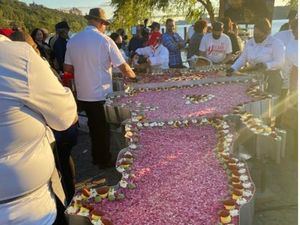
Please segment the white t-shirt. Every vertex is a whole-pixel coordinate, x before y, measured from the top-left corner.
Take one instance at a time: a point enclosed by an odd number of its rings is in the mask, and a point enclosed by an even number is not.
[[[53,135],[48,126],[56,130],[65,130],[74,122],[77,113],[76,104],[71,91],[61,85],[51,70],[49,64],[40,57],[36,53],[31,46],[24,42],[13,42],[5,40],[0,36],[0,49],[0,147],[0,176],[2,180],[0,187],[0,201],[15,198],[30,193],[30,199],[34,202],[36,190],[42,186],[47,185],[55,167],[53,153],[50,145],[54,140]],[[40,218],[36,221],[31,221],[31,217],[27,218],[26,223],[12,223],[15,224],[47,224],[44,222],[56,218],[51,213],[55,212],[55,204],[49,200],[51,197],[48,191],[43,191],[44,195],[38,194],[41,201],[48,202],[48,210],[36,210],[32,207],[34,218]],[[1,223],[2,216],[0,215],[0,224],[11,224],[9,221],[17,215],[21,217],[29,216],[22,213],[27,213],[25,207],[29,207],[34,205],[31,201],[24,203],[22,197],[16,202],[1,204],[1,213],[5,211],[12,214],[5,215],[8,221]]]
[[[199,50],[206,53],[206,57],[210,59],[213,63],[221,63],[226,57],[226,55],[232,53],[232,46],[230,38],[225,34],[222,33],[220,38],[218,39],[214,39],[212,35],[212,33],[207,33],[202,39],[200,45]]]
[[[125,61],[119,49],[111,38],[97,30],[97,28],[93,26],[87,26],[84,30],[73,37],[69,40],[65,57],[65,64],[72,65],[74,66],[74,70],[75,82],[77,94],[77,98],[82,101],[89,101],[89,102],[105,100],[107,94],[112,93],[112,66],[117,67],[126,62]]]
[[[151,46],[149,46],[142,48],[137,49],[136,52],[137,54],[145,56],[149,58],[152,67],[158,67],[162,69],[168,69],[169,67],[169,53],[168,49],[161,44],[160,44],[157,49],[155,49]]]

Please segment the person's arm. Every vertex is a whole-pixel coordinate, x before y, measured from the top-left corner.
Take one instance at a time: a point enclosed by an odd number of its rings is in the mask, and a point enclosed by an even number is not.
[[[111,63],[112,63],[114,67],[118,67],[124,76],[125,76],[135,80],[136,76],[134,72],[131,68],[126,62],[121,53],[116,45],[113,40],[110,39],[108,45],[109,57],[110,55]]]
[[[231,67],[234,71],[236,71],[243,67],[246,63],[247,62],[247,58],[248,44],[245,47],[245,48],[239,57]]]
[[[222,64],[226,64],[233,59],[233,54],[231,53],[227,54],[226,55],[226,56],[224,60],[223,59]]]
[[[170,37],[166,35],[163,35],[162,39],[162,43],[168,50],[173,52],[176,51],[180,50],[176,42]]]
[[[147,47],[143,48],[140,48],[136,49],[135,53],[139,55],[144,55],[142,56],[148,57],[147,51]]]
[[[274,70],[282,68],[283,65],[285,60],[285,48],[281,41],[276,41],[272,46],[273,50],[272,55],[273,56],[271,61],[265,63],[267,68],[267,70]]]
[[[180,49],[185,48],[186,44],[186,43],[178,33],[175,34],[178,40],[177,45],[178,43],[178,46]]]
[[[204,35],[200,43],[199,48],[199,55],[201,56],[206,57],[206,47],[207,37],[205,36]]]
[[[67,47],[65,55],[64,64],[64,68],[63,66],[64,72],[68,72],[69,73],[74,74],[74,65],[73,67],[70,55],[70,51],[71,51],[68,43],[67,46]]]
[[[119,65],[119,67],[118,67],[124,76],[128,77],[132,79],[135,79],[136,77],[135,73],[134,72],[131,68],[127,63],[122,63],[124,64]]]
[[[58,131],[66,130],[68,128],[77,120],[77,110],[76,103],[74,99],[73,95],[69,88],[63,87],[55,76],[52,72],[47,63],[32,50],[30,50],[29,53],[28,78],[29,96],[24,100],[24,104],[33,110],[42,115],[46,122],[48,126]]]

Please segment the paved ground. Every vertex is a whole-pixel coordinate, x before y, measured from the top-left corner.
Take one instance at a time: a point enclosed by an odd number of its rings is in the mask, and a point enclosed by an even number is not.
[[[261,166],[260,161],[253,159],[248,162],[253,180],[257,187],[257,192],[255,202],[255,215],[253,219],[255,225],[297,225],[297,203],[298,199],[297,192],[297,157],[295,147],[293,144],[294,139],[292,133],[288,131],[287,150],[287,156],[278,164],[271,160],[266,160],[265,166],[267,179],[265,179],[266,185],[266,191],[262,194],[260,188]],[[117,177],[112,170],[102,171],[99,170],[91,164],[90,149],[90,143],[88,134],[84,132],[80,132],[79,137],[79,144],[74,149],[73,154],[74,160],[76,163],[77,181],[79,182],[95,175],[108,173],[112,175],[112,179],[108,181],[111,183],[117,182]],[[113,141],[112,152],[117,155],[118,148]]]

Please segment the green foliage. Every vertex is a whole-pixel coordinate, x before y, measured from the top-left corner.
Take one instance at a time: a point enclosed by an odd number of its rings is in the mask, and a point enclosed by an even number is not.
[[[126,4],[120,1],[119,4],[118,2],[113,0],[111,4],[115,4],[113,2],[118,5],[114,13],[113,21],[110,27],[111,30],[115,30],[119,28],[124,28],[128,33],[129,31],[131,26],[137,25],[139,24],[143,24],[144,19],[147,18],[151,17],[152,13],[152,8],[149,7],[149,2],[148,0],[137,2],[139,1],[133,0],[126,1]]]
[[[163,20],[172,15],[176,15],[184,17],[188,21],[194,21],[205,15],[205,10],[207,10],[211,18],[213,17],[213,13],[214,9],[212,5],[210,0],[112,0],[111,2],[112,6],[116,8],[113,19],[113,28],[116,29],[122,27],[128,30],[132,26],[142,23],[144,18],[150,18],[156,15],[160,12],[164,12],[165,14]]]
[[[291,9],[297,10],[298,8],[298,0],[290,0],[289,3],[289,4],[291,7]]]
[[[10,27],[11,23],[16,23],[19,27],[24,27],[26,31],[30,32],[36,28],[45,28],[49,30],[49,32],[54,32],[55,28],[55,24],[61,21],[67,21],[72,31],[78,31],[82,29],[86,25],[86,21],[82,16],[73,14],[65,13],[54,9],[50,9],[40,5],[32,4],[28,5],[22,2],[15,0],[0,0],[0,27]]]

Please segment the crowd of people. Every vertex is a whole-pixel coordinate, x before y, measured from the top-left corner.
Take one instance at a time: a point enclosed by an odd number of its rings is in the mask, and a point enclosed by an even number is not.
[[[65,20],[55,25],[55,35],[50,38],[47,29],[35,28],[30,35],[21,29],[0,29],[0,145],[0,176],[5,178],[5,185],[0,185],[0,224],[42,225],[47,224],[66,224],[64,217],[64,208],[71,200],[75,191],[75,171],[71,151],[77,142],[78,111],[85,111],[88,118],[89,133],[91,140],[91,150],[93,162],[100,170],[113,167],[116,159],[112,158],[110,151],[110,135],[109,125],[106,121],[104,109],[106,95],[112,92],[112,68],[123,74],[125,80],[136,81],[135,71],[144,71],[150,69],[187,68],[182,58],[182,51],[187,50],[187,60],[197,56],[205,57],[215,64],[231,64],[226,73],[230,76],[241,68],[246,66],[264,71],[268,84],[267,91],[285,98],[289,89],[293,104],[296,106],[298,61],[298,20],[294,18],[290,21],[288,29],[271,36],[271,25],[267,18],[258,18],[254,25],[254,37],[247,41],[244,48],[237,31],[237,24],[227,17],[220,21],[213,21],[210,28],[206,20],[198,19],[189,31],[190,38],[186,42],[176,31],[175,20],[167,19],[165,24],[166,32],[161,34],[161,25],[154,21],[148,28],[147,21],[132,28],[132,37],[129,41],[124,29],[119,29],[108,36],[106,34],[107,27],[110,23],[104,11],[100,8],[94,8],[85,16],[88,25],[85,29],[70,38],[68,34],[71,28]],[[76,89],[71,90],[62,86],[68,74],[74,77]]]

